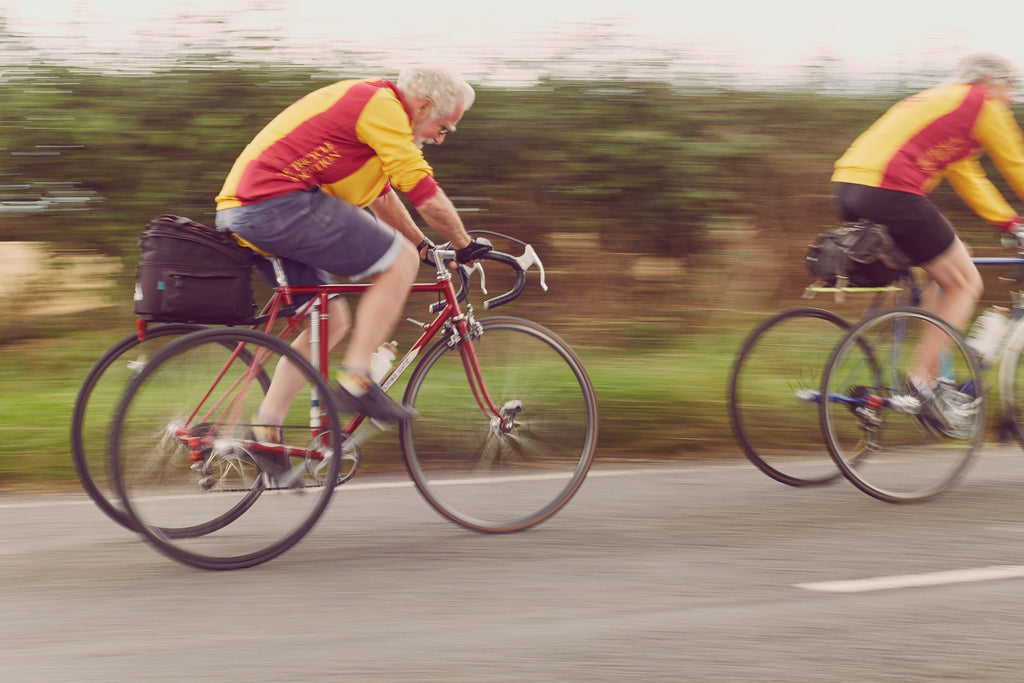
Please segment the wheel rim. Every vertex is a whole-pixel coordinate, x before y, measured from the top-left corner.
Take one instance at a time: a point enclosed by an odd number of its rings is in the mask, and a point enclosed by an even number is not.
[[[853,388],[891,403],[892,407],[869,408],[845,405],[834,399],[821,407],[823,433],[835,462],[849,479],[866,493],[889,502],[908,502],[926,500],[950,488],[964,473],[983,437],[984,427],[984,393],[976,397],[975,409],[964,429],[955,433],[934,428],[922,412],[899,408],[900,400],[920,398],[909,382],[915,349],[924,331],[941,332],[947,349],[942,361],[942,373],[963,389],[982,386],[978,367],[959,334],[942,320],[920,309],[900,308],[883,312],[856,325],[835,349],[826,372],[823,391],[836,397],[854,395]]]
[[[332,452],[326,446],[309,451],[309,387],[326,391],[326,385],[310,366],[282,341],[251,331],[214,330],[183,338],[161,351],[130,385],[114,424],[112,466],[127,512],[137,520],[145,536],[161,551],[178,560],[207,569],[233,569],[258,564],[283,552],[307,533],[325,508],[338,475],[338,458],[332,458],[323,472],[308,466],[301,455]],[[293,457],[281,468],[297,477],[292,488],[265,478],[262,465],[275,458],[284,463],[283,449],[254,441],[251,417],[265,394],[266,377],[284,356],[306,375],[307,384],[284,424],[285,445],[293,447]],[[227,349],[242,341],[251,361],[230,364],[215,392],[194,417],[191,413],[231,355]],[[328,416],[329,442],[341,442],[342,434],[329,392],[319,398]]]
[[[583,482],[596,448],[597,408],[592,387],[580,361],[562,341],[546,330],[525,321],[501,318],[484,321],[482,337],[473,343],[488,390],[502,418],[484,416],[468,387],[459,352],[439,344],[428,353],[410,380],[406,396],[422,416],[402,428],[402,443],[410,476],[429,503],[449,520],[478,531],[495,532],[518,531],[547,519],[568,502]]]

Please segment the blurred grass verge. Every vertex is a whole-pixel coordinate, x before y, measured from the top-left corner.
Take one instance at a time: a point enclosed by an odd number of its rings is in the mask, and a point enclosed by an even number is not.
[[[596,235],[551,235],[537,245],[548,266],[549,292],[541,292],[532,273],[526,296],[492,313],[530,318],[552,329],[574,347],[588,369],[598,396],[600,411],[598,462],[660,461],[693,458],[741,458],[729,424],[726,394],[732,363],[744,338],[760,320],[784,308],[812,305],[834,310],[849,319],[856,319],[868,301],[851,298],[844,306],[823,295],[810,302],[799,297],[809,280],[801,265],[803,248],[816,229],[811,226],[782,243],[767,233],[749,235],[743,227],[720,227],[706,236],[710,248],[695,259],[661,258],[599,249]],[[130,302],[133,267],[125,264],[84,288],[85,279],[59,270],[41,270],[23,280],[20,290],[7,293],[0,319],[0,490],[31,488],[75,490],[77,484],[70,454],[70,421],[77,392],[92,365],[111,345],[135,329]],[[367,469],[402,467],[394,433],[379,436],[362,450]],[[997,285],[994,272],[983,305],[1006,302],[1006,284]],[[417,334],[415,326],[400,322],[396,335],[402,350],[407,349]],[[425,319],[423,297],[411,297],[405,318]],[[486,276],[490,296],[503,290],[502,273],[492,268]],[[257,284],[256,300],[264,301],[267,291]],[[486,298],[475,284],[472,302]],[[102,292],[101,300],[75,298]],[[995,247],[981,248],[975,253],[995,253]],[[477,307],[479,318],[492,314]]]
[[[725,401],[725,388],[731,362],[731,352],[741,340],[738,333],[679,337],[675,343],[648,350],[632,348],[626,351],[574,343],[595,385],[601,413],[601,431],[598,453],[599,461],[634,461],[716,456],[734,457],[739,454],[730,436]],[[0,490],[28,488],[72,489],[78,485],[71,459],[69,437],[71,415],[79,387],[94,362],[110,345],[131,331],[129,318],[123,328],[91,330],[85,325],[61,335],[7,343],[0,359],[0,474]],[[401,456],[394,433],[378,436],[363,453],[374,467],[401,466]]]

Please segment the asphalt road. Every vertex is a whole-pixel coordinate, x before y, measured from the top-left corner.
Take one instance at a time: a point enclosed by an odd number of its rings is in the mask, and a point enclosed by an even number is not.
[[[510,536],[482,536],[444,522],[409,488],[376,488],[359,478],[338,491],[320,525],[296,547],[264,566],[233,572],[206,572],[175,563],[106,519],[83,495],[5,495],[0,501],[0,681],[324,680],[351,681],[1021,681],[1024,675],[1024,452],[988,448],[957,489],[929,503],[897,507],[871,499],[844,482],[825,488],[793,489],[769,480],[744,461],[622,467],[600,463],[577,496],[559,515],[536,529]]]

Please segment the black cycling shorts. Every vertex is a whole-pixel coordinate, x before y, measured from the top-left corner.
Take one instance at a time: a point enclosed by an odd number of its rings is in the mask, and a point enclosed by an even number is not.
[[[956,234],[950,223],[927,197],[910,193],[842,182],[833,182],[834,205],[836,212],[843,221],[869,220],[887,227],[895,243],[915,265],[925,264],[946,250],[956,240]]]

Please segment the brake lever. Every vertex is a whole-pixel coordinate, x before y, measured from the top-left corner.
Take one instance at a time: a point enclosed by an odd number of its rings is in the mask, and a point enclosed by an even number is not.
[[[485,272],[480,261],[476,261],[471,267],[466,268],[467,272],[467,277],[471,277],[474,272],[479,271],[480,277],[480,286],[482,293],[487,294],[488,292],[486,288]]]
[[[539,271],[539,280],[543,291],[547,291],[548,287],[546,283],[545,270],[542,262],[532,245],[527,244],[522,255],[515,257],[511,257],[518,265],[524,273],[533,265],[536,265]],[[479,271],[480,275],[480,286],[481,290],[484,294],[488,294],[484,269],[481,261],[486,259],[482,259],[475,262],[472,267],[467,269],[467,275],[472,275],[474,271]]]
[[[546,283],[544,266],[532,245],[527,244],[522,255],[517,257],[513,257],[514,259],[524,271],[528,270],[531,265],[536,264],[539,271],[539,278],[541,286],[544,292],[548,290]]]

